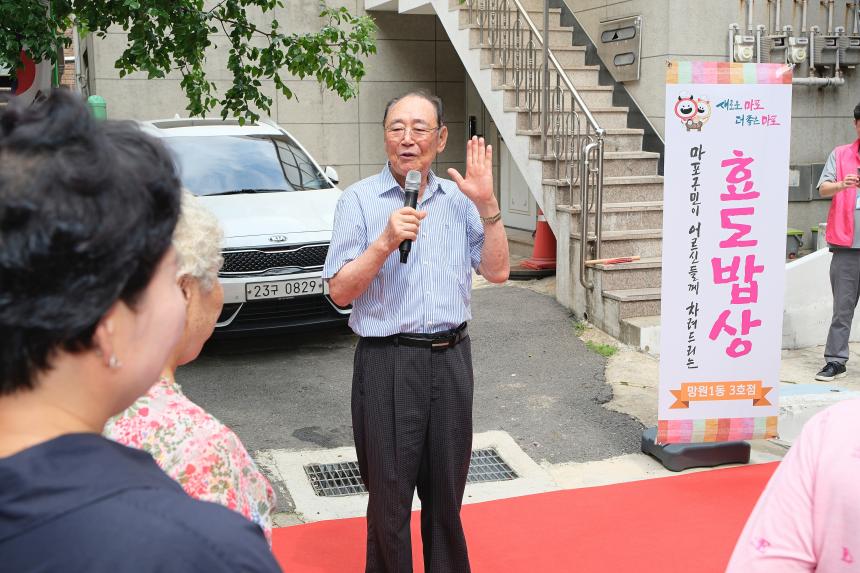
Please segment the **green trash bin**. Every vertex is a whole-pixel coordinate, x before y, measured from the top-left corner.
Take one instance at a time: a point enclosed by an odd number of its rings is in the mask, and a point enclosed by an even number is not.
[[[812,251],[817,250],[818,246],[818,225],[811,227],[810,232],[811,230],[811,242],[810,246]]]
[[[797,257],[799,250],[803,245],[803,231],[798,229],[789,228],[787,229],[786,250],[786,259],[793,259]]]
[[[96,119],[103,120],[107,119],[106,107],[106,103],[103,97],[96,95],[88,96],[87,103]]]

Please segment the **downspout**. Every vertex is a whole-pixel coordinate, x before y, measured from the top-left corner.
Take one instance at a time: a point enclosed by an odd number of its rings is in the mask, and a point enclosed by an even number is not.
[[[735,38],[739,30],[739,24],[734,23],[729,26],[729,48],[728,52],[729,56],[729,62],[734,62],[734,48]]]
[[[754,0],[746,0],[746,28],[747,32],[752,33],[754,29],[753,24]]]
[[[82,92],[81,79],[82,72],[81,59],[81,51],[79,31],[75,21],[73,24],[72,36],[73,34],[73,45],[75,61],[75,86],[78,93]]]
[[[852,28],[854,36],[860,34],[860,0],[855,0],[853,4],[853,26]]]

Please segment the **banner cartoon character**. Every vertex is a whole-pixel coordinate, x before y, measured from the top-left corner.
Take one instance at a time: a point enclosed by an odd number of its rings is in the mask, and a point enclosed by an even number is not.
[[[702,98],[696,98],[692,95],[680,95],[674,109],[675,114],[680,120],[688,132],[695,130],[700,132],[705,123],[709,120],[712,110],[711,105],[709,100]]]

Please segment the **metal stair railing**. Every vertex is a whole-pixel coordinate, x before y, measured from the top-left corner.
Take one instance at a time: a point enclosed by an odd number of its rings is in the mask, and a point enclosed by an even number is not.
[[[514,89],[516,106],[527,114],[527,130],[541,129],[541,157],[553,160],[553,174],[558,186],[568,185],[572,204],[573,185],[580,185],[580,282],[586,288],[593,289],[593,282],[586,278],[585,263],[589,254],[600,259],[602,233],[604,132],[549,47],[544,45],[543,37],[519,0],[465,0],[470,24],[479,30],[479,41],[482,47],[489,47],[491,63],[499,67],[503,84]],[[594,213],[594,250],[590,254],[587,249],[591,240],[589,218]],[[545,5],[543,18],[546,24],[547,9]]]

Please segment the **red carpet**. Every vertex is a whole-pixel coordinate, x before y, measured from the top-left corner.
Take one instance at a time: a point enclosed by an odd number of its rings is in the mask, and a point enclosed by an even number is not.
[[[724,570],[743,525],[776,465],[772,463],[738,467],[614,485],[554,492],[464,506],[462,511],[473,573],[588,572],[615,573],[720,572]],[[357,518],[314,523],[274,530],[274,553],[287,573],[362,573],[364,569],[365,519]],[[419,523],[415,512],[412,523],[415,572],[422,572]]]

